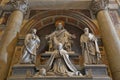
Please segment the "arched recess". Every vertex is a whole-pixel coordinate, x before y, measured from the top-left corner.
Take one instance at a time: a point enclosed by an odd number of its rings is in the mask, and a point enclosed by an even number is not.
[[[29,32],[30,32],[32,28],[36,28],[38,32],[37,31],[37,35],[40,37],[41,41],[41,44],[39,45],[41,45],[38,52],[41,53],[47,50],[48,50],[48,45],[46,40],[45,39],[45,35],[47,35],[54,31],[53,27],[54,28],[55,28],[54,23],[55,25],[56,20],[63,20],[65,23],[65,28],[71,33],[75,34],[77,38],[75,40],[74,38],[73,50],[78,53],[81,53],[80,44],[80,40],[79,42],[80,36],[83,32],[83,30],[86,26],[87,27],[90,29],[90,32],[96,35],[99,35],[99,31],[97,27],[92,21],[92,20],[83,14],[79,12],[68,10],[50,10],[52,11],[47,11],[41,12],[35,15],[25,24],[21,30],[20,35],[24,36],[25,35]]]
[[[99,35],[99,30],[96,25],[92,22],[92,20],[83,14],[79,12],[68,10],[52,10],[50,11],[46,11],[41,13],[41,12],[32,17],[23,27],[20,32],[20,35],[25,36],[32,28],[36,28],[39,32],[37,33],[39,34],[43,32],[44,32],[44,28],[45,28],[49,29],[51,27],[49,26],[53,26],[51,28],[55,28],[53,27],[54,25],[56,20],[63,20],[67,26],[73,27],[71,28],[69,28],[73,31],[72,29],[77,30],[73,32],[78,32],[78,34],[77,35],[81,34],[80,30],[81,31],[84,31],[82,30],[86,27],[88,27],[93,34],[98,35]],[[12,61],[11,65],[13,65],[19,62],[20,58],[21,58],[20,56],[22,55],[22,51],[23,47],[21,46],[25,45],[22,43],[24,42],[23,39],[23,37],[21,41],[21,39],[19,40],[18,41],[15,51],[13,60]],[[80,43],[79,44],[79,39],[80,35],[79,38],[78,36],[75,37],[78,37],[76,40],[78,41],[74,41],[76,51],[74,52],[80,52],[81,50],[79,45]],[[42,45],[42,48],[39,49],[38,53],[42,52],[40,51],[43,47],[44,48],[44,45]],[[11,67],[9,72],[11,72],[12,68]],[[72,28],[75,27],[76,29]],[[43,41],[45,40],[40,40]],[[48,26],[49,28],[47,28]],[[38,59],[39,61],[39,58]],[[10,76],[10,73],[9,74]]]
[[[52,11],[47,11],[40,13],[37,14],[30,19],[23,27],[20,32],[21,35],[26,35],[32,28],[36,28],[38,30],[48,25],[56,23],[54,22],[59,19],[64,20],[64,21],[66,24],[70,24],[75,26],[79,28],[80,29],[85,29],[83,28],[88,27],[93,34],[98,35],[99,35],[99,31],[96,25],[92,22],[90,18],[89,18],[83,14],[79,12],[68,10],[56,10],[58,11],[54,10],[50,10]],[[82,25],[84,26],[81,26]]]
[[[25,36],[29,31],[31,31],[32,28],[36,28],[38,32],[39,33],[37,33],[39,37],[42,36],[38,34],[45,33],[44,28],[47,28],[49,32],[50,27],[51,28],[54,28],[55,21],[58,20],[62,20],[66,23],[64,24],[68,27],[67,28],[69,27],[67,26],[72,27],[72,28],[69,29],[70,32],[70,29],[74,32],[79,32],[75,34],[79,36],[75,36],[78,38],[73,42],[75,42],[74,45],[75,45],[74,48],[76,50],[72,50],[79,54],[81,54],[80,44],[79,39],[80,35],[78,35],[82,33],[84,28],[87,27],[88,27],[93,34],[98,35],[99,35],[99,30],[95,24],[93,23],[91,19],[87,17],[83,14],[79,12],[68,10],[61,10],[55,11],[57,10],[53,10],[51,11],[46,11],[41,13],[41,12],[32,17],[23,27],[21,30],[19,35],[22,35],[20,36]],[[14,56],[14,57],[11,64],[12,66],[20,61],[22,53],[24,42],[23,40],[25,39],[22,37],[22,38],[19,36],[19,37],[15,51]],[[40,48],[39,48],[37,53],[40,54],[38,53],[42,54],[40,53],[45,51],[41,51],[43,50],[47,49],[45,48],[46,46],[47,45],[43,44],[45,42],[41,42],[46,40],[41,40],[40,46],[41,44]],[[36,56],[39,58],[37,58],[39,61],[40,57],[41,56]],[[12,69],[13,68],[10,68],[10,72]],[[39,62],[38,60],[38,64],[40,64]],[[48,33],[47,31],[46,35]],[[39,38],[42,39],[44,38]],[[78,60],[77,62],[79,63]],[[74,28],[74,31],[73,30]]]

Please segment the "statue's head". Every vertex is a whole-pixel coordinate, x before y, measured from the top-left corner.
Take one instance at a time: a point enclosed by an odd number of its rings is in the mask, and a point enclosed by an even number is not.
[[[84,28],[84,34],[88,35],[89,33],[89,28]]]
[[[31,33],[32,32],[34,34],[36,34],[37,30],[36,29],[32,29]]]
[[[57,20],[55,24],[56,28],[56,29],[60,30],[64,28],[64,21],[58,20],[58,22]]]
[[[43,76],[46,76],[46,69],[45,68],[41,68],[39,71],[39,74]]]

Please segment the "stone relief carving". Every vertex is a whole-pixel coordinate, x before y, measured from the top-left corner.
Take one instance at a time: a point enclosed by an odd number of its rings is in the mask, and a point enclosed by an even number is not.
[[[76,68],[75,66],[74,68],[74,66],[71,61],[70,62],[69,56],[67,51],[63,49],[63,44],[61,43],[57,43],[56,46],[57,46],[57,50],[52,53],[48,61],[45,66],[47,68],[44,68],[40,69],[39,73],[37,73],[38,77],[39,75],[43,75],[44,76],[46,70],[47,72],[48,77],[49,75],[56,76],[82,76],[82,75]]]
[[[87,28],[84,29],[84,34],[81,35],[80,40],[81,45],[82,49],[82,53],[84,57],[84,64],[95,64],[100,63],[101,57],[101,56],[97,42],[97,39],[93,34],[89,33],[89,29]]]
[[[35,77],[37,77],[40,76],[38,77],[45,76],[47,75],[47,73],[45,68],[42,68],[38,71],[40,72],[38,72],[33,76]]]
[[[55,42],[53,41],[55,41],[54,38],[57,38],[55,39],[64,45],[65,46],[63,46],[65,50],[70,51],[71,51],[72,41],[73,43],[72,38],[76,38],[75,35],[71,34],[65,29],[64,28],[64,22],[62,21],[57,21],[55,25],[56,26],[56,30],[50,34],[46,36],[46,39],[50,41],[48,41],[49,43],[49,51],[53,51],[56,50]]]
[[[75,64],[70,60],[71,56],[69,58],[69,50],[72,48],[68,49],[64,46],[68,43],[64,42],[64,39],[66,42],[69,38],[66,40],[66,35],[64,38],[65,33],[63,32],[67,30],[64,30],[63,25],[62,23],[58,23],[57,29],[62,31],[58,34],[58,33],[59,32],[55,31],[51,34],[54,34],[54,37],[53,35],[49,37],[49,35],[45,38],[49,41],[50,37],[52,41],[52,48],[53,48],[50,55],[51,56],[46,59],[44,59],[46,62],[46,64],[40,64],[39,67],[35,65],[36,61],[36,52],[38,48],[40,45],[40,40],[38,36],[36,34],[37,30],[36,29],[32,29],[32,32],[27,34],[24,40],[24,43],[23,54],[20,61],[22,62],[19,62],[24,64],[19,64],[18,67],[22,68],[21,67],[20,65],[22,65],[23,69],[20,70],[22,70],[26,73],[26,77],[40,77],[57,76],[65,76],[72,77],[76,76],[81,77],[91,76],[92,73],[90,71],[91,69],[90,67],[90,70],[86,69],[84,74],[81,73],[80,68],[76,67],[76,64]],[[100,63],[101,57],[101,55],[98,47],[97,40],[97,39],[93,34],[89,33],[89,29],[87,28],[84,29],[84,35],[83,33],[80,37],[80,41],[82,49],[82,53],[84,58],[84,64],[96,65],[96,64]],[[66,33],[68,34],[69,33],[69,34],[71,38],[75,38],[75,36],[71,34],[68,32]],[[27,65],[27,68],[31,68],[26,71],[23,70],[26,68]],[[30,66],[33,65],[33,67],[32,68],[28,67]],[[38,71],[34,71],[35,67],[37,70]],[[79,66],[80,67],[81,67],[80,63]],[[57,32],[57,33],[53,33],[55,32]],[[42,55],[41,58],[43,58]],[[87,65],[88,67],[90,66],[88,65]],[[69,40],[68,42],[70,43]],[[85,65],[84,68],[86,67]],[[62,37],[61,35],[62,33]],[[48,44],[50,44],[49,42]],[[78,55],[77,57],[79,57]],[[21,74],[23,74],[22,72]]]
[[[90,7],[94,14],[97,14],[99,11],[107,8],[109,3],[109,0],[92,0],[91,6]]]
[[[24,41],[24,46],[23,55],[21,61],[21,63],[35,63],[36,59],[36,52],[40,44],[40,40],[38,36],[36,34],[37,30],[36,29],[32,29],[32,32],[27,34]]]
[[[28,9],[28,0],[10,0],[10,2],[9,2],[13,7],[15,10],[19,10],[25,13],[26,13],[26,12]]]
[[[47,40],[48,38],[52,40],[52,43],[49,45],[49,48],[53,48],[52,50],[53,50],[51,55],[46,65],[44,66],[46,67],[40,68],[39,72],[36,73],[35,76],[39,76],[54,75],[71,76],[82,76],[82,75],[74,66],[71,61],[70,61],[68,52],[70,49],[68,51],[64,45],[68,44],[65,42],[66,40],[66,36],[63,35],[66,35],[66,33],[63,27],[62,23],[58,23],[59,26],[57,27],[58,29],[58,31],[56,31],[51,34],[47,36],[46,37]],[[82,49],[82,53],[84,57],[84,64],[95,64],[100,63],[101,57],[101,55],[98,47],[97,40],[95,36],[93,34],[89,33],[89,29],[87,28],[84,29],[84,35],[83,33],[80,37],[80,41]],[[25,45],[22,58],[21,63],[35,63],[36,54],[36,50],[39,46],[40,44],[40,40],[36,34],[36,29],[34,29],[33,28],[32,33],[27,34],[25,38]],[[67,31],[67,34],[68,34],[73,37],[73,36],[75,37],[76,36],[69,34]],[[58,35],[58,33],[59,29],[60,31]],[[51,44],[53,46],[51,47],[50,46]],[[65,40],[64,39],[65,37]]]

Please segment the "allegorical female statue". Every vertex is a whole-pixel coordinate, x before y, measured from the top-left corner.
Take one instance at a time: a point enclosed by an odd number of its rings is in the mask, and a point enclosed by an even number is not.
[[[69,56],[66,50],[63,49],[63,44],[62,43],[58,43],[57,46],[57,50],[53,52],[55,53],[51,54],[51,56],[47,63],[46,68],[47,72],[53,72],[55,76],[56,75],[59,75],[66,76],[64,75],[69,76],[78,76],[78,75],[82,76],[82,74],[76,69],[72,63],[69,58]]]
[[[36,29],[32,29],[31,33],[28,33],[25,38],[24,43],[24,47],[22,59],[21,58],[21,63],[35,63],[36,59],[36,54],[37,48],[38,48],[40,44],[40,40],[38,36],[36,34],[37,30]]]
[[[57,21],[55,25],[56,26],[56,30],[52,33],[51,34],[46,36],[46,39],[50,40],[48,41],[49,43],[49,51],[54,51],[56,48],[54,41],[54,37],[56,37],[57,40],[64,45],[65,46],[63,46],[65,50],[70,51],[71,51],[72,38],[75,38],[75,36],[71,34],[65,29],[64,28],[64,22],[62,21]]]
[[[96,64],[100,62],[101,55],[100,54],[99,48],[97,43],[97,39],[93,34],[89,33],[89,29],[87,28],[84,29],[84,34],[81,35],[80,40],[81,45],[82,49],[82,53],[84,57],[84,64]]]

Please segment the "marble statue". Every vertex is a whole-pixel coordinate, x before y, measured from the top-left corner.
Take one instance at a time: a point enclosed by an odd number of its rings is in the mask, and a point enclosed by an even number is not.
[[[97,42],[97,39],[93,34],[89,33],[89,29],[87,28],[84,29],[84,34],[81,35],[80,40],[81,45],[82,49],[82,53],[84,57],[84,64],[96,64],[100,62],[101,56]]]
[[[40,77],[48,75],[47,74],[46,69],[44,68],[42,68],[38,71],[40,72],[38,72],[33,76],[36,77]]]
[[[75,35],[70,34],[65,28],[64,30],[64,22],[62,21],[57,21],[55,27],[56,25],[56,30],[52,33],[46,36],[46,39],[50,40],[48,41],[49,43],[49,51],[53,51],[57,49],[56,48],[54,41],[54,38],[55,36],[57,40],[64,45],[63,48],[68,51],[71,51],[71,45],[73,41],[72,42],[72,38],[75,38]]]
[[[21,63],[35,63],[36,59],[36,54],[37,48],[38,48],[40,44],[40,40],[38,36],[36,34],[37,30],[36,29],[32,29],[32,32],[27,34],[24,41],[24,46],[23,55],[21,61]]]
[[[82,76],[82,75],[75,67],[72,63],[69,58],[69,56],[66,50],[63,49],[63,44],[62,43],[58,43],[57,46],[57,50],[53,52],[55,53],[51,54],[51,56],[46,65],[46,70],[49,74],[50,72],[54,73],[54,75],[69,76]]]

